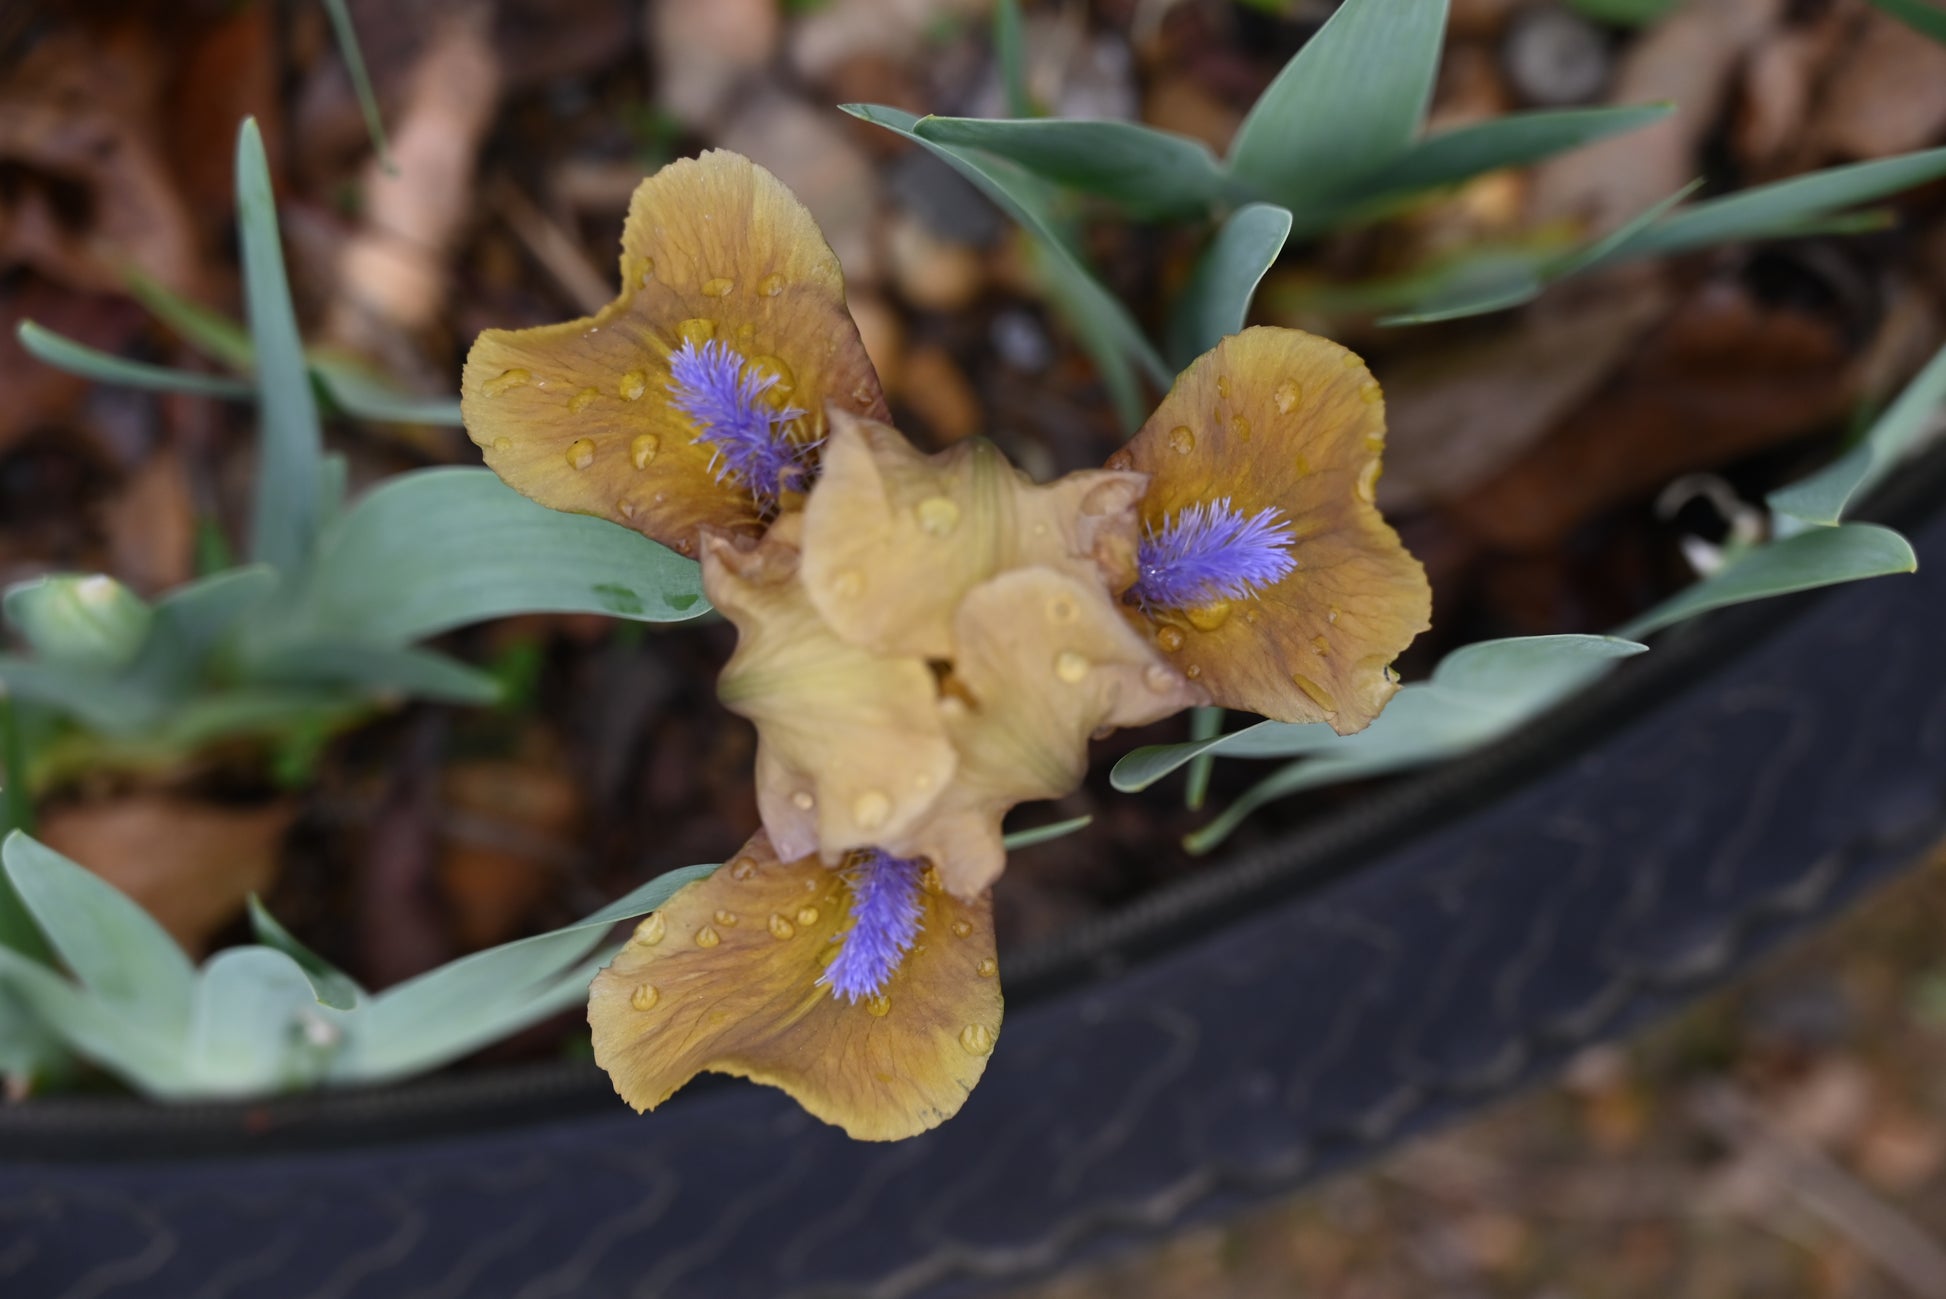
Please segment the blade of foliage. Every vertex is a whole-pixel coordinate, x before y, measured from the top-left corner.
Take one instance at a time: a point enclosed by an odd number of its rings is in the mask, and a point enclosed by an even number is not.
[[[445,655],[421,648],[370,645],[347,641],[308,640],[303,643],[280,648],[249,662],[248,674],[252,681],[264,684],[348,688],[362,692],[395,693],[415,698],[470,705],[486,705],[499,701],[500,686],[495,677]]]
[[[1052,196],[1044,182],[1005,160],[924,138],[913,130],[919,119],[908,112],[880,105],[841,104],[845,112],[915,141],[955,168],[1015,220],[1039,239],[1049,257],[1059,263],[1080,306],[1156,384],[1166,386],[1174,377],[1123,304],[1099,284],[1057,226],[1052,215]]]
[[[1946,147],[1823,170],[1746,190],[1704,202],[1675,213],[1641,231],[1609,255],[1631,258],[1672,253],[1720,243],[1798,232],[1807,223],[1826,221],[1848,208],[1882,198],[1946,176]]]
[[[97,669],[0,655],[0,687],[19,700],[28,701],[74,717],[88,726],[111,735],[135,731],[151,723],[164,705],[164,699],[125,678],[110,676]]]
[[[21,322],[15,333],[24,350],[45,364],[99,383],[160,391],[167,391],[236,399],[250,396],[253,388],[243,381],[123,359],[81,344],[28,320]]]
[[[10,992],[32,1017],[36,1029],[57,1035],[61,1041],[152,1096],[180,1095],[189,1088],[181,1066],[180,1029],[167,1028],[111,1003],[72,982],[50,968],[0,946],[0,991]]]
[[[1515,113],[1430,137],[1356,182],[1357,210],[1368,212],[1396,205],[1403,198],[1459,183],[1487,172],[1529,164],[1598,140],[1644,127],[1670,115],[1672,104],[1645,105]],[[1317,217],[1316,213],[1300,213],[1300,217]]]
[[[194,1004],[183,1051],[183,1068],[199,1095],[218,1097],[252,1095],[285,1090],[312,1082],[322,1073],[326,1055],[304,1043],[303,1019],[317,1004],[311,981],[291,957],[270,947],[248,946],[224,950],[209,960],[196,982]]]
[[[1199,812],[1205,804],[1214,766],[1214,755],[1206,751],[1190,758],[1185,784],[1184,801],[1186,809]],[[1209,740],[1221,734],[1225,715],[1225,709],[1213,706],[1196,708],[1190,715],[1191,743]]]
[[[240,373],[249,373],[255,366],[255,350],[247,330],[236,321],[220,312],[179,294],[133,267],[123,272],[126,285],[132,295],[187,342],[212,359]]]
[[[1293,219],[1286,209],[1256,202],[1239,209],[1224,223],[1202,255],[1189,282],[1173,308],[1166,333],[1168,359],[1181,369],[1226,336],[1243,329],[1257,287],[1284,247]]]
[[[1314,755],[1319,767],[1368,773],[1433,760],[1473,734],[1489,736],[1539,710],[1601,672],[1613,660],[1643,652],[1647,648],[1626,639],[1587,635],[1561,635],[1484,641],[1449,652],[1427,681],[1405,685],[1367,730],[1340,738],[1326,724],[1263,722],[1212,739],[1137,749],[1118,762],[1110,775],[1114,787],[1128,793],[1143,789],[1201,755],[1266,758]]]
[[[510,1030],[516,1017],[539,1014],[532,1003],[587,957],[612,924],[656,910],[680,887],[713,873],[717,866],[700,864],[664,874],[574,925],[470,955],[377,995],[367,1006],[355,1012],[344,1049],[333,1062],[332,1075],[339,1078],[378,1081],[422,1070],[462,1055]]]
[[[422,424],[457,427],[462,424],[458,399],[420,398],[399,392],[350,363],[332,358],[313,356],[310,363],[313,373],[336,409],[352,417],[382,423]]]
[[[1618,26],[1639,27],[1651,25],[1674,11],[1683,0],[1567,0],[1570,7],[1593,20]]]
[[[25,835],[14,832],[0,847],[0,861],[15,891],[63,963],[93,995],[166,1033],[180,1032],[190,1020],[195,970],[178,945],[140,906],[98,876]]]
[[[125,586],[106,575],[55,574],[11,585],[0,599],[7,620],[42,659],[87,668],[114,670],[131,661],[149,634],[154,615],[150,607]]]
[[[366,999],[366,995],[356,982],[298,940],[252,895],[248,901],[249,918],[255,938],[264,946],[278,950],[293,960],[306,977],[318,1002],[333,1009],[351,1010]]]
[[[27,763],[25,746],[14,702],[0,690],[0,778],[5,782],[0,791],[0,845],[17,833],[31,834],[33,827],[33,804],[27,781]],[[8,948],[34,960],[51,964],[52,950],[4,870],[0,868],[0,948]]]
[[[1932,0],[1869,0],[1881,11],[1903,22],[1915,30],[1936,41],[1946,42],[1946,9]]]
[[[1183,841],[1191,853],[1204,853],[1219,844],[1252,812],[1272,800],[1321,785],[1393,772],[1462,754],[1496,740],[1549,709],[1607,671],[1618,659],[1644,652],[1646,647],[1626,640],[1595,636],[1549,636],[1484,642],[1454,650],[1418,689],[1404,688],[1370,728],[1334,742],[1309,736],[1293,737],[1308,759],[1289,765],[1244,793],[1217,817]]]
[[[1852,523],[1814,529],[1750,549],[1726,562],[1722,568],[1627,624],[1618,635],[1643,636],[1711,610],[1763,598],[1874,577],[1916,571],[1917,560],[1909,544],[1898,533],[1876,524]]]
[[[1135,215],[1150,216],[1197,214],[1227,197],[1234,187],[1214,155],[1199,141],[1127,121],[1056,119],[1006,120],[927,116],[917,121],[912,129],[920,138],[948,145],[975,148],[1006,159],[1056,185],[1110,199]]]
[[[1308,211],[1346,188],[1362,174],[1383,166],[1405,153],[1422,130],[1438,64],[1447,11],[1445,0],[1347,0],[1297,53],[1252,108],[1233,141],[1228,162],[1233,173],[1263,196],[1298,211]]]
[[[212,652],[240,621],[269,598],[278,585],[277,574],[264,565],[250,565],[202,578],[171,591],[157,603],[150,633],[126,675],[132,685],[171,703],[184,696],[205,670]]]
[[[1946,348],[1942,348],[1857,444],[1822,471],[1770,494],[1767,501],[1771,509],[1810,524],[1828,526],[1838,524],[1851,501],[1881,480],[1909,452],[1946,403]]]
[[[1008,833],[1004,838],[1004,846],[1011,852],[1059,839],[1079,831],[1092,823],[1092,816],[1082,816],[1042,826]]]
[[[995,56],[1000,72],[1007,112],[1013,118],[1026,118],[1039,115],[1030,90],[1022,20],[1018,0],[997,0],[993,14]]]
[[[294,572],[307,556],[318,525],[321,429],[283,262],[277,216],[261,136],[254,120],[246,120],[239,134],[236,161],[236,185],[247,315],[256,356],[255,380],[261,429],[259,460],[254,488],[250,551],[252,558],[282,572]]]
[[[396,175],[398,170],[390,152],[378,104],[349,11],[345,0],[324,0],[339,50],[362,111],[367,129],[383,170],[390,175]]]
[[[1100,309],[1099,285],[1078,263],[1053,246],[1031,239],[1026,247],[1034,278],[1054,316],[1066,325],[1084,351],[1092,358],[1120,425],[1131,435],[1139,428],[1148,410],[1135,362],[1125,348],[1118,319]]]
[[[519,612],[592,612],[643,621],[679,621],[706,612],[697,564],[629,530],[604,521],[546,509],[517,494],[485,468],[441,468],[396,476],[364,495],[320,537],[315,563],[294,596],[282,630],[292,640],[325,637],[396,647],[465,624]]]

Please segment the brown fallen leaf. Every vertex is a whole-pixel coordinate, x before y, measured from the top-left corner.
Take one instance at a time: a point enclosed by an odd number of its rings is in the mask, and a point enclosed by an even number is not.
[[[508,940],[530,926],[536,910],[548,896],[565,865],[571,865],[580,845],[584,803],[579,786],[558,765],[516,761],[473,761],[448,767],[443,778],[442,844],[438,870],[441,890],[450,908],[455,935],[463,949],[474,950]]]
[[[1875,10],[1863,16],[1862,31],[1831,68],[1816,112],[1809,118],[1812,156],[1819,162],[1864,160],[1918,149],[1936,142],[1946,129],[1946,44],[1920,37],[1903,23]]]
[[[192,577],[196,519],[183,458],[172,449],[165,448],[152,455],[125,479],[119,492],[104,503],[99,520],[109,542],[112,570],[136,591],[152,596],[184,583]]]
[[[42,813],[37,834],[48,846],[85,866],[137,901],[195,958],[205,953],[213,936],[239,915],[248,896],[266,892],[278,874],[281,841],[296,810],[288,799],[237,807],[166,793],[140,793],[110,799],[57,804]]]

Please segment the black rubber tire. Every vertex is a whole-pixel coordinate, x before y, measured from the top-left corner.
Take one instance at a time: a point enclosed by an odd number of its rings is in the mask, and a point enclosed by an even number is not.
[[[1010,965],[1008,1022],[985,1079],[960,1116],[927,1137],[888,1147],[850,1143],[771,1090],[706,1079],[649,1120],[627,1113],[592,1068],[540,1068],[254,1106],[149,1107],[132,1101],[56,1100],[0,1110],[0,1293],[30,1299],[118,1296],[436,1299],[442,1297],[935,1295],[971,1293],[1027,1277],[1117,1240],[1212,1216],[1302,1182],[1545,1073],[1572,1050],[1669,1010],[1909,863],[1946,828],[1946,516],[1916,533],[1922,572],[1719,615],[1674,637],[1589,697],[1495,750],[1378,794],[1341,820],[1220,868]],[[1915,502],[1938,500],[1946,461],[1936,455],[1904,485]]]

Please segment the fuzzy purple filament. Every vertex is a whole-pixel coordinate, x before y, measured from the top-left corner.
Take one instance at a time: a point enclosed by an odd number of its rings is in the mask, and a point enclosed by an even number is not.
[[[1291,550],[1294,539],[1290,524],[1276,507],[1268,507],[1247,518],[1226,499],[1192,505],[1167,521],[1160,530],[1151,529],[1138,545],[1138,577],[1132,592],[1145,607],[1188,608],[1220,599],[1241,599],[1286,577],[1297,565]]]
[[[872,849],[855,855],[844,871],[851,893],[851,927],[842,937],[842,947],[819,981],[852,1003],[880,993],[913,945],[920,930],[921,863]]]
[[[759,371],[746,372],[744,359],[735,350],[718,341],[705,342],[700,349],[687,340],[670,358],[674,404],[695,422],[699,430],[696,440],[711,446],[717,482],[732,474],[747,486],[760,503],[769,507],[786,490],[802,490],[809,475],[804,457],[810,448],[791,439],[785,427],[806,412],[794,407],[777,408],[763,399],[778,380]]]

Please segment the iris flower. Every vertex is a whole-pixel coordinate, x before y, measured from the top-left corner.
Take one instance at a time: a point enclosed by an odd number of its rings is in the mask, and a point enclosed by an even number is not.
[[[1353,731],[1370,721],[1396,686],[1388,664],[1427,620],[1426,579],[1373,504],[1384,419],[1377,386],[1350,352],[1297,331],[1246,329],[1191,365],[1137,437],[1104,468],[1035,485],[981,439],[925,456],[895,431],[845,303],[838,265],[807,213],[771,175],[720,151],[668,166],[638,189],[624,230],[621,297],[590,320],[479,337],[462,381],[467,428],[502,478],[545,505],[612,518],[701,561],[706,592],[739,634],[717,689],[726,706],[756,725],[759,831],[725,868],[676,892],[594,981],[588,1006],[597,1059],[630,1105],[653,1109],[698,1072],[713,1069],[781,1087],[813,1114],[864,1140],[908,1137],[952,1116],[982,1073],[1002,1021],[990,888],[1005,867],[1001,820],[1020,801],[1065,796],[1083,780],[1090,736],[1211,702]]]

